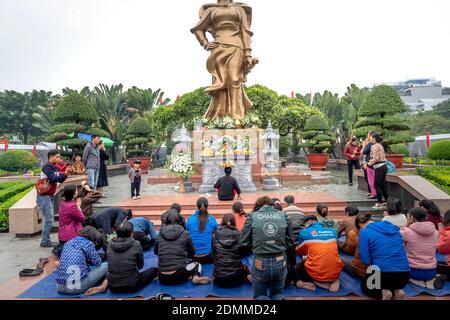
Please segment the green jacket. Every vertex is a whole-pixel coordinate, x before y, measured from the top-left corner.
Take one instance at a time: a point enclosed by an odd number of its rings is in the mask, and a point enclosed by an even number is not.
[[[251,213],[247,218],[240,239],[240,244],[243,249],[252,249],[254,256],[259,257],[265,257],[281,255],[292,249],[295,243],[292,228],[288,216],[283,212],[269,206],[265,206],[258,211]]]

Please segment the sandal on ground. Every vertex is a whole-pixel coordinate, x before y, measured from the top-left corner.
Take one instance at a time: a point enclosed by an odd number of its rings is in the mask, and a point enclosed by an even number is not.
[[[44,269],[23,269],[23,270],[19,272],[19,276],[22,277],[34,277],[39,275],[42,274],[43,270]]]
[[[38,269],[43,269],[45,265],[45,264],[49,263],[49,259],[47,258],[41,258],[40,257],[39,262],[36,267]]]

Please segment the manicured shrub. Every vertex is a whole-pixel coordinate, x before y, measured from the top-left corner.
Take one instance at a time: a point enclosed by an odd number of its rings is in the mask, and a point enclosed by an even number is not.
[[[124,144],[128,146],[128,152],[133,155],[138,157],[143,155],[148,149],[149,143],[150,141],[151,129],[150,125],[147,120],[141,117],[138,117],[131,123],[127,131],[127,136],[124,142]]]
[[[0,202],[0,232],[8,232],[9,228],[9,208],[11,207],[26,195],[28,194],[33,187],[33,184],[28,183],[28,187],[24,190],[19,193],[16,194],[4,202]],[[8,182],[4,184],[0,184],[0,188],[3,188],[5,184],[6,185],[8,186]]]
[[[431,166],[427,167],[421,167],[416,169],[419,175],[428,180],[428,181],[448,194],[450,194],[450,166]]]
[[[331,147],[331,143],[334,142],[334,139],[329,132],[330,131],[330,127],[327,121],[320,115],[316,114],[311,117],[306,121],[305,126],[305,130],[302,135],[303,135],[303,139],[307,140],[307,143],[300,144],[301,146],[309,149],[311,153],[326,153],[327,149]]]
[[[450,160],[450,140],[442,140],[444,141],[439,141],[432,144],[429,149],[428,154],[429,158],[435,160]]]
[[[354,133],[356,136],[361,138],[367,135],[368,131],[374,131],[380,134],[384,137],[384,143],[386,147],[390,146],[415,141],[408,133],[397,133],[410,130],[410,126],[398,116],[407,111],[407,109],[400,96],[393,88],[385,85],[381,85],[373,89],[371,93],[366,98],[359,111],[360,120],[355,125],[356,129]],[[393,152],[388,148],[387,152]]]
[[[36,160],[34,156],[31,152],[23,150],[11,150],[0,154],[0,169],[10,172],[22,172],[27,171],[34,168],[36,164]]]
[[[409,148],[406,145],[402,144],[391,145],[391,152],[394,154],[403,154],[405,156],[409,156],[410,150],[409,152]]]

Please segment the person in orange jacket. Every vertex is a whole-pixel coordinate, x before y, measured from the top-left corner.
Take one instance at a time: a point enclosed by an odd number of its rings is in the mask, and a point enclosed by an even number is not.
[[[303,261],[297,264],[295,268],[296,276],[296,287],[313,291],[318,287],[326,289],[332,292],[339,292],[340,284],[339,278],[344,265],[339,255],[337,243],[337,231],[332,228],[327,228],[320,224],[316,216],[307,216],[305,219],[305,229],[300,232],[299,239],[299,245],[296,249],[296,253],[303,256],[308,256]]]

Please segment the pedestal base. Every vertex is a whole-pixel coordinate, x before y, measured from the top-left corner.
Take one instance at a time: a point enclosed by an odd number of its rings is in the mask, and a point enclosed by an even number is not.
[[[223,159],[209,158],[205,158],[202,162],[202,183],[199,190],[200,193],[207,193],[215,191],[214,185],[218,179],[224,176],[224,169],[221,165]],[[235,166],[231,169],[233,169],[232,175],[237,181],[242,192],[248,193],[249,192],[255,192],[257,191],[256,187],[253,182],[253,169],[252,171],[253,164],[251,160],[243,158],[235,160]]]
[[[184,181],[185,188],[185,192],[187,193],[191,193],[195,191],[195,187],[194,189],[193,184],[190,180],[185,180],[187,181]],[[180,183],[179,181],[175,187],[175,191],[179,192],[179,187]]]

